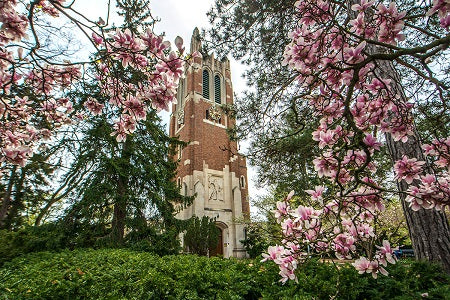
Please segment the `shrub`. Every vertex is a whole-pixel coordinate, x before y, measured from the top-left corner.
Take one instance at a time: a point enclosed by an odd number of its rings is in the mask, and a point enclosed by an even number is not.
[[[26,253],[50,250],[58,250],[66,248],[68,242],[64,234],[58,228],[57,224],[52,223],[39,226],[28,226],[16,231],[0,230],[0,266],[5,262],[10,260],[13,258]]]
[[[160,257],[149,253],[120,249],[79,249],[74,251],[65,250],[59,253],[49,252],[34,253],[22,256],[4,264],[0,271],[0,299],[198,299],[329,299],[334,296],[338,299],[420,299],[422,293],[428,293],[428,299],[445,299],[450,293],[450,279],[437,266],[419,262],[400,263],[389,270],[391,274],[387,277],[383,276],[376,280],[369,275],[360,275],[349,265],[340,266],[339,270],[330,264],[312,261],[304,266],[298,273],[299,283],[289,282],[284,285],[279,283],[278,267],[272,263],[261,263],[257,261],[200,257],[193,255],[176,255]]]
[[[27,253],[46,251],[56,251],[66,249],[72,250],[78,248],[129,248],[134,250],[150,252],[159,255],[165,255],[176,254],[180,252],[181,248],[178,238],[178,230],[175,228],[168,229],[161,233],[157,232],[154,227],[149,227],[139,232],[133,231],[127,234],[125,244],[123,245],[112,244],[109,239],[100,237],[108,235],[100,226],[84,226],[80,228],[75,228],[68,226],[62,222],[44,224],[39,226],[27,226],[16,231],[0,230],[0,266],[14,258]]]
[[[129,248],[133,250],[149,252],[162,256],[165,255],[171,255],[180,253],[181,249],[181,245],[178,239],[178,231],[176,228],[168,229],[161,233],[158,233],[155,228],[151,227],[147,227],[146,229],[139,232],[133,231],[126,235],[125,247]]]
[[[261,254],[266,252],[268,247],[272,244],[268,240],[268,239],[265,235],[265,228],[262,228],[266,224],[261,225],[257,223],[249,223],[246,228],[246,239],[239,241],[241,242],[250,258],[257,258],[261,257]]]
[[[187,225],[186,232],[184,236],[184,243],[190,253],[206,256],[208,253],[209,249],[214,249],[217,245],[219,237],[219,230],[215,224],[215,220],[208,217],[204,215],[201,219],[194,215],[189,221]]]

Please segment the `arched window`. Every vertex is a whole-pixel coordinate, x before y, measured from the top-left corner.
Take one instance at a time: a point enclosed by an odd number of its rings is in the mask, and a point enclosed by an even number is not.
[[[184,196],[188,196],[188,188],[186,184],[187,183],[183,183],[184,189]]]
[[[178,159],[181,159],[182,157],[182,146],[180,145],[178,145],[178,152],[177,150],[178,155]]]
[[[214,95],[215,101],[217,104],[221,104],[221,82],[220,77],[219,75],[215,75],[214,78],[214,89],[215,93]]]
[[[246,184],[245,179],[245,178],[246,177],[242,176],[240,178],[240,186],[241,188],[245,188],[245,182]]]
[[[183,79],[181,79],[179,84],[177,97],[178,103],[177,107],[179,107],[181,109],[183,106],[184,96],[185,84],[185,80]]]
[[[209,74],[208,70],[204,69],[202,75],[202,94],[205,99],[209,99],[210,98],[209,87]]]

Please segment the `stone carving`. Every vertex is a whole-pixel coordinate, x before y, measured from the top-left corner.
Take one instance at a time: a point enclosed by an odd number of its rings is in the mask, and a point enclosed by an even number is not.
[[[178,112],[177,117],[177,121],[179,125],[184,124],[184,110],[182,109]]]
[[[221,119],[221,115],[220,108],[215,105],[212,105],[209,109],[209,118],[214,121],[219,121]]]
[[[224,201],[223,192],[223,178],[218,176],[210,175],[208,176],[209,194],[209,201]]]

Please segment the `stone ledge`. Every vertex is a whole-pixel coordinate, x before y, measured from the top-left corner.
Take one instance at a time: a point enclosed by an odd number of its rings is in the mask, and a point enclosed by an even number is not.
[[[220,209],[205,207],[204,210],[209,211],[217,211],[221,212],[219,211],[224,212],[232,212],[232,209]]]

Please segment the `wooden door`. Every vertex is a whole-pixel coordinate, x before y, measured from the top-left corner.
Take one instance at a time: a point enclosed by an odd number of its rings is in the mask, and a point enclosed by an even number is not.
[[[210,249],[210,256],[215,256],[222,255],[223,257],[223,231],[219,228],[217,227],[218,231],[219,229],[219,234],[218,241],[215,249]]]

